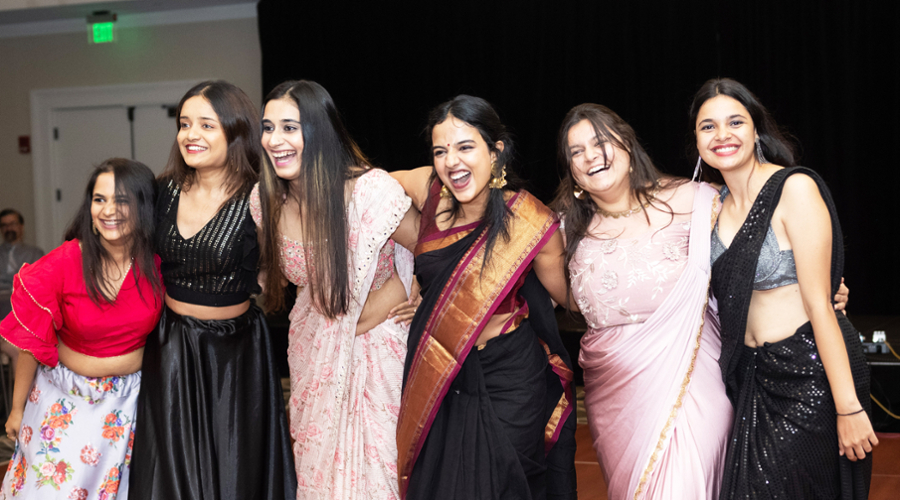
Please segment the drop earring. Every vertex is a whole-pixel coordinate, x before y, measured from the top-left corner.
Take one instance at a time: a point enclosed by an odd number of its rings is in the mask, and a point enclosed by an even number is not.
[[[497,172],[497,168],[496,163],[492,163],[492,178],[488,186],[492,189],[501,189],[507,185],[505,165],[500,168],[500,172]]]
[[[448,199],[452,198],[452,194],[446,186],[447,185],[443,185],[440,191],[440,197],[444,199]]]
[[[761,145],[761,141],[757,135],[755,142],[756,151],[758,162],[761,164],[769,163],[765,157]]]
[[[576,197],[575,198],[580,200],[584,192],[584,191],[581,187],[576,184],[572,194]]]
[[[702,174],[702,160],[700,156],[698,154],[698,158],[693,175],[691,179],[693,181],[699,181]]]

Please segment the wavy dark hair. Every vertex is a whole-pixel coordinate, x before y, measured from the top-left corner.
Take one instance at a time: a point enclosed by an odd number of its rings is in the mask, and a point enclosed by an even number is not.
[[[286,198],[291,196],[298,201],[303,228],[303,244],[310,290],[314,305],[325,317],[334,318],[347,313],[352,295],[348,263],[350,256],[348,250],[349,225],[347,220],[345,184],[347,180],[357,177],[370,168],[371,164],[347,131],[332,98],[325,88],[313,81],[285,81],[276,87],[266,96],[264,104],[276,99],[290,99],[299,110],[301,132],[303,137],[300,176],[296,184],[277,176],[268,155],[264,155],[259,191],[263,217],[261,245],[261,269],[265,271],[264,304],[267,310],[274,311],[284,307],[281,279],[282,273],[280,255],[281,236],[278,226]]]
[[[699,158],[699,153],[696,143],[696,129],[699,110],[706,101],[720,95],[725,95],[736,100],[746,108],[754,124],[764,156],[769,162],[786,167],[795,166],[797,161],[797,150],[794,138],[778,126],[774,119],[758,98],[744,85],[730,78],[715,78],[705,82],[696,93],[689,110],[690,130],[694,131],[687,142],[686,153],[688,158]],[[719,172],[701,160],[703,169],[702,181],[724,184],[724,180]]]
[[[228,143],[226,158],[227,173],[224,188],[233,197],[242,196],[249,192],[258,179],[262,152],[260,142],[260,123],[258,111],[249,98],[240,88],[228,82],[220,81],[203,81],[189,90],[178,103],[175,117],[180,117],[185,102],[192,97],[200,96],[207,100],[215,111]],[[177,139],[171,150],[168,162],[160,180],[172,179],[183,190],[189,190],[195,179],[196,170],[185,163]],[[180,131],[180,118],[176,122],[176,128]]]
[[[98,177],[104,173],[113,173],[117,203],[128,207],[128,216],[124,217],[129,233],[127,237],[128,253],[132,256],[135,284],[143,275],[152,286],[155,300],[160,300],[163,294],[161,279],[154,260],[155,203],[157,194],[157,182],[153,172],[144,164],[130,159],[112,158],[103,162],[94,169],[86,187],[82,203],[65,233],[65,241],[76,239],[81,243],[83,275],[90,300],[99,305],[101,301],[115,303],[115,293],[108,285],[109,279],[104,264],[112,262],[112,257],[102,244],[99,235],[94,234],[91,212],[95,185]]]
[[[551,207],[565,219],[566,250],[565,261],[565,272],[567,280],[567,294],[571,301],[571,289],[569,271],[569,265],[581,240],[587,236],[591,221],[597,213],[597,207],[586,191],[580,200],[573,195],[577,184],[572,173],[571,154],[568,143],[569,130],[585,119],[591,124],[598,139],[601,144],[610,143],[628,154],[630,167],[629,180],[631,193],[640,204],[652,203],[665,206],[674,219],[675,213],[666,202],[656,197],[653,193],[661,183],[668,187],[687,182],[687,179],[663,176],[641,145],[633,128],[612,110],[599,104],[585,103],[576,106],[569,110],[562,123],[557,138],[558,163],[561,180]],[[645,218],[650,222],[648,212],[642,211]],[[604,149],[604,159],[608,160]]]
[[[432,132],[434,127],[446,120],[451,116],[462,121],[475,128],[487,144],[489,151],[497,155],[496,164],[506,169],[507,185],[502,189],[489,189],[489,194],[479,231],[485,229],[487,233],[484,266],[489,262],[493,247],[498,237],[502,237],[505,241],[509,241],[509,219],[512,214],[507,205],[504,191],[517,191],[523,187],[514,167],[515,149],[512,135],[503,123],[493,106],[483,98],[461,94],[437,106],[431,112],[424,132],[426,136],[428,144],[432,146]],[[453,221],[460,215],[461,205],[453,196],[450,209],[435,214],[435,220],[422,221],[423,224],[435,225],[438,216],[446,214]],[[431,183],[439,179],[434,169],[431,176]],[[439,198],[426,200],[428,204],[438,204]],[[504,146],[500,151],[495,142],[502,142]]]

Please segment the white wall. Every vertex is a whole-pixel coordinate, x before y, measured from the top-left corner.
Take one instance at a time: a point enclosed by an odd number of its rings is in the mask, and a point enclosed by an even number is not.
[[[256,18],[122,28],[116,30],[117,42],[110,44],[88,45],[86,32],[0,38],[0,207],[14,207],[22,212],[26,220],[26,242],[34,243],[35,231],[29,226],[35,219],[32,155],[19,154],[17,137],[31,133],[29,92],[36,89],[75,87],[213,78],[227,80],[241,87],[256,104],[262,103],[261,58]]]

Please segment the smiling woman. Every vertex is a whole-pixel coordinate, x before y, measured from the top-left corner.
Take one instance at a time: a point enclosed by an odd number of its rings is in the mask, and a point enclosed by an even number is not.
[[[116,491],[125,498],[128,494],[130,443],[134,435],[144,342],[158,319],[163,303],[158,259],[154,256],[152,242],[156,183],[150,168],[128,159],[113,158],[102,163],[91,176],[79,210],[66,234],[66,242],[32,265],[24,265],[14,279],[13,311],[0,325],[0,335],[21,350],[16,375],[12,410],[6,425],[6,434],[18,441],[0,492],[0,497],[39,498],[53,489],[85,499],[89,491]]]
[[[481,98],[461,95],[436,107],[429,116],[428,135],[435,166],[394,173],[421,212],[419,241],[415,251],[417,276],[421,284],[423,301],[411,324],[397,434],[400,493],[409,499],[577,498],[574,471],[574,402],[571,363],[559,337],[550,296],[565,301],[561,239],[555,214],[520,186],[513,172],[513,141],[491,105]]]
[[[662,175],[641,145],[632,127],[613,111],[601,105],[588,103],[570,109],[558,134],[558,154],[563,178],[554,205],[565,219],[566,261],[571,293],[589,328],[581,340],[579,363],[584,369],[585,405],[595,451],[604,471],[609,498],[661,499],[665,498],[706,499],[718,498],[725,445],[731,422],[731,409],[717,366],[720,342],[714,301],[708,301],[710,219],[715,216],[715,188]]]
[[[162,260],[161,272],[166,286],[165,307],[160,322],[149,337],[143,360],[148,383],[143,384],[140,409],[141,431],[135,437],[131,498],[242,498],[294,499],[296,492],[283,398],[270,338],[261,310],[250,301],[250,294],[258,291],[257,272],[259,252],[255,228],[249,210],[249,197],[260,166],[259,119],[257,111],[243,91],[227,82],[201,82],[184,96],[178,106],[178,130],[157,203],[156,248]]]
[[[707,81],[698,91],[691,106],[690,118],[700,159],[723,176],[722,209],[713,231],[711,259],[713,263],[712,289],[718,299],[723,349],[718,362],[736,414],[725,461],[722,498],[867,498],[871,473],[871,451],[878,443],[869,419],[869,374],[856,331],[843,314],[836,314],[829,300],[840,286],[843,263],[842,233],[833,202],[824,181],[812,170],[794,166],[794,154],[765,108],[745,86],[728,78]]]

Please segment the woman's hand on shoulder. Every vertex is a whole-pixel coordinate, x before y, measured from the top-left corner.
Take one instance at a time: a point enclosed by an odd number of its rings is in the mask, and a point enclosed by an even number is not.
[[[425,166],[410,170],[403,170],[391,172],[390,175],[399,182],[408,195],[412,200],[413,204],[420,212],[423,208],[428,196],[429,186],[429,180],[433,171],[433,167],[429,166]]]

